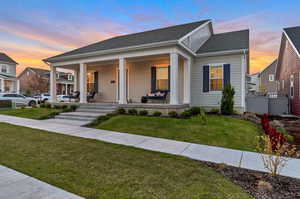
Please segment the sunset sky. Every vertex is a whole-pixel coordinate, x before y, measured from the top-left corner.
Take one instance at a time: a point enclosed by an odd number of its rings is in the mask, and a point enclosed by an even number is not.
[[[145,1],[141,0],[133,1],[125,1],[75,0],[8,0],[1,1],[0,14],[0,51],[4,52],[19,63],[19,72],[27,66],[36,67],[46,67],[42,59],[117,35],[132,33],[172,25],[185,23],[207,19],[212,19],[216,33],[244,29],[250,29],[251,62],[250,60],[251,73],[260,71],[275,59],[278,53],[282,28],[300,25],[300,19],[297,15],[300,9],[300,4],[299,0],[278,1],[264,0],[194,0],[185,1],[181,0],[164,1],[160,0]]]

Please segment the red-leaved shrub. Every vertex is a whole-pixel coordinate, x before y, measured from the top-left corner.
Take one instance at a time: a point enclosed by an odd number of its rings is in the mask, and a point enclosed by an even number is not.
[[[261,119],[261,123],[264,131],[266,135],[268,135],[269,138],[271,142],[272,146],[272,150],[275,151],[283,145],[286,140],[286,139],[282,133],[280,132],[270,124],[269,118],[267,114],[264,114],[262,118]]]

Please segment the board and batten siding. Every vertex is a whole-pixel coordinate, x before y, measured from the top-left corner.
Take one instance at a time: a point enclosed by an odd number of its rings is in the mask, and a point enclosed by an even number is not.
[[[245,106],[243,92],[245,95],[245,73],[243,67],[243,55],[239,54],[237,55],[216,56],[208,57],[200,57],[195,59],[192,67],[191,82],[191,102],[192,106],[202,106],[207,108],[220,107],[221,103],[222,93],[221,91],[207,92],[203,92],[203,66],[213,64],[230,64],[230,82],[235,90],[234,103],[235,108],[239,110],[239,111],[243,111]]]

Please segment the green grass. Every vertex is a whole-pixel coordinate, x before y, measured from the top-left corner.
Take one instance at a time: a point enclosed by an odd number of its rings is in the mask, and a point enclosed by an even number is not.
[[[178,119],[159,117],[139,116],[119,115],[95,126],[96,128],[109,130],[129,133],[150,136],[171,139],[189,142],[223,147],[242,150],[255,151],[256,145],[256,136],[260,135],[261,131],[252,123],[242,120],[230,117],[211,115],[208,116],[208,124],[206,125],[201,124],[200,120],[196,118],[188,119]]]
[[[76,194],[80,195],[89,199],[113,199],[117,198],[128,199],[197,199],[202,198],[225,199],[248,199],[252,198],[239,187],[235,185],[227,179],[214,171],[198,162],[190,160],[186,158],[117,145],[86,139],[57,134],[29,128],[0,123],[0,164],[4,165]]]
[[[23,108],[16,108],[18,109],[0,110],[0,114],[2,114],[7,115],[20,117],[32,119],[46,119],[52,114],[56,113],[60,113],[62,110],[55,109],[39,108],[27,108],[21,109]]]

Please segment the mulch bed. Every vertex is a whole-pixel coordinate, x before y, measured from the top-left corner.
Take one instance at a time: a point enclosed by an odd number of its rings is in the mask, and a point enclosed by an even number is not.
[[[218,172],[222,174],[231,180],[231,181],[240,186],[248,193],[256,199],[300,199],[300,179],[296,179],[288,177],[280,176],[273,177],[266,173],[246,169],[238,168],[221,164],[210,163],[208,162],[202,162],[206,165],[214,169]]]
[[[294,141],[291,144],[295,145],[298,151],[300,151],[300,121],[298,120],[290,120],[284,119],[279,121],[283,123],[285,128],[289,133],[291,135],[294,137]]]

